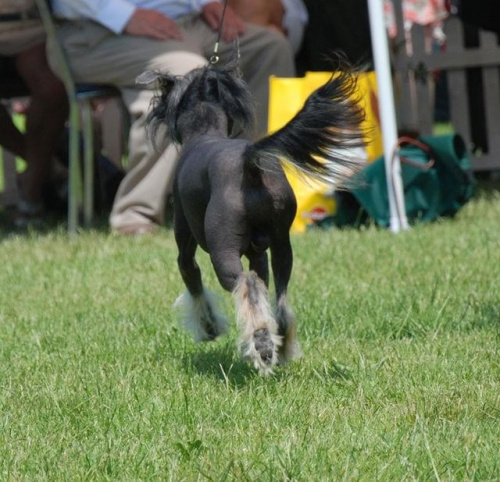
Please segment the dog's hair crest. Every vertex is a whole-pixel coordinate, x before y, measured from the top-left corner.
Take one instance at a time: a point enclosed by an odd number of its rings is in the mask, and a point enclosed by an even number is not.
[[[282,162],[315,179],[340,185],[361,168],[365,160],[352,157],[348,152],[364,144],[360,126],[364,113],[356,97],[356,75],[343,63],[339,61],[340,72],[312,94],[298,114],[280,130],[254,143],[240,139],[231,139],[237,132],[250,126],[253,119],[253,109],[249,89],[238,73],[237,64],[233,62],[221,68],[212,64],[194,70],[183,77],[147,73],[139,80],[159,83],[160,95],[156,98],[149,119],[150,131],[153,136],[166,126],[168,140],[182,145],[174,181],[174,231],[179,252],[178,261],[179,270],[188,291],[178,302],[186,311],[185,325],[190,328],[197,340],[212,340],[225,331],[224,320],[202,282],[200,269],[195,258],[198,245],[208,252],[217,277],[223,288],[233,293],[237,320],[241,335],[239,343],[242,354],[263,374],[271,374],[276,364],[298,358],[302,355],[296,336],[297,328],[295,317],[287,299],[287,290],[292,270],[293,256],[289,233],[296,211],[296,199],[282,167]],[[269,273],[268,248],[270,252],[276,298],[275,311],[271,310],[268,298]],[[241,256],[249,260],[249,272],[244,272]]]
[[[166,126],[167,141],[182,144],[184,136],[189,132],[201,133],[205,129],[213,125],[217,112],[223,112],[228,122],[227,131],[228,137],[234,137],[253,125],[254,119],[254,112],[252,98],[249,90],[239,71],[238,61],[234,59],[224,66],[219,67],[209,64],[194,70],[183,76],[176,76],[154,72],[146,72],[137,78],[137,82],[147,84],[156,82],[160,93],[153,101],[153,106],[147,120],[149,128],[149,134],[155,145],[155,138],[161,126]],[[198,116],[193,115],[193,111],[204,109]]]

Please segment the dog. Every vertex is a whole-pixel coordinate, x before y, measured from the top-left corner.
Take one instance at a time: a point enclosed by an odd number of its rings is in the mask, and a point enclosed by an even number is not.
[[[364,111],[354,96],[356,88],[356,74],[343,61],[339,61],[339,74],[311,94],[301,111],[282,129],[255,142],[234,137],[253,124],[252,97],[239,72],[237,59],[233,59],[223,67],[211,64],[192,71],[184,76],[146,72],[137,79],[140,84],[156,83],[159,93],[155,98],[148,120],[149,133],[154,141],[161,131],[168,141],[180,145],[180,155],[174,179],[174,230],[178,251],[178,266],[187,291],[175,303],[184,309],[185,324],[197,341],[213,340],[227,330],[227,322],[218,309],[213,296],[203,285],[195,255],[198,245],[208,253],[221,286],[233,294],[240,333],[239,345],[244,357],[250,361],[261,374],[271,374],[275,365],[301,357],[295,317],[287,299],[287,289],[292,271],[293,256],[289,233],[297,208],[296,199],[283,170],[282,162],[313,179],[340,185],[360,169],[364,161],[348,155],[349,150],[364,145],[360,124],[364,117]],[[271,308],[268,297],[269,271],[267,250],[270,250],[276,297],[275,309]],[[249,272],[243,269],[242,256],[249,260]]]

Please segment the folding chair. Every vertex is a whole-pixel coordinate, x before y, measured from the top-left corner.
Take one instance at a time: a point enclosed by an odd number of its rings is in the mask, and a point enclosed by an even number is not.
[[[70,110],[69,115],[69,183],[68,206],[68,233],[72,234],[76,233],[79,223],[79,212],[83,203],[83,215],[84,225],[88,227],[92,221],[94,209],[93,189],[94,173],[94,142],[92,118],[91,100],[120,96],[120,91],[115,86],[96,84],[83,84],[75,82],[66,54],[57,36],[56,26],[51,12],[48,0],[35,0],[48,38],[54,44],[54,51],[61,69],[60,73],[67,92]],[[80,150],[80,119],[82,123],[83,147],[83,190],[82,185]]]

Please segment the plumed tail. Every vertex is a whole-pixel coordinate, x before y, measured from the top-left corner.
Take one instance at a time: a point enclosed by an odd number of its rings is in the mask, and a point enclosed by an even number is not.
[[[352,155],[356,149],[365,146],[361,125],[365,115],[364,110],[360,105],[357,90],[357,76],[344,64],[341,72],[311,94],[304,106],[289,123],[279,130],[248,147],[245,153],[245,159],[249,167],[258,167],[263,170],[272,170],[278,161],[283,161],[300,172],[317,180],[332,184],[339,188],[354,174],[359,171],[366,160],[361,156]]]

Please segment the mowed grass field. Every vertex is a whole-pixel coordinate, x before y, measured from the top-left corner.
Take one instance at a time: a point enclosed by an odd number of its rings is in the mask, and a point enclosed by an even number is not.
[[[273,377],[263,378],[241,360],[235,348],[237,336],[233,319],[231,333],[211,344],[195,345],[178,326],[172,304],[184,288],[176,267],[176,251],[171,230],[138,239],[116,237],[104,231],[88,231],[71,240],[61,230],[24,236],[3,233],[0,256],[0,480],[259,480],[500,480],[500,192],[479,193],[454,219],[419,226],[397,235],[379,229],[315,231],[293,238],[295,261],[289,296],[297,317],[304,358],[277,370]],[[218,286],[206,254],[198,254],[207,286],[220,294],[229,315],[233,316],[231,297]]]

